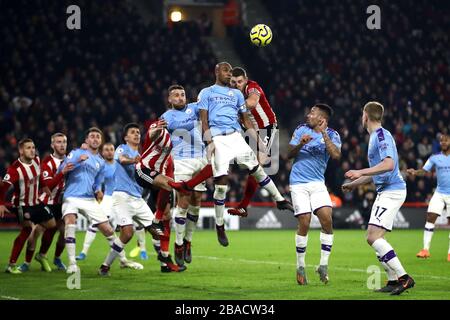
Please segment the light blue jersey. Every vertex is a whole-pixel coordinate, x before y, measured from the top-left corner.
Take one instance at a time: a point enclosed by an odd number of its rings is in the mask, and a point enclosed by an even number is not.
[[[113,163],[110,163],[105,161],[105,167],[104,188],[104,194],[108,196],[111,196],[114,190],[115,184],[115,179],[116,161],[113,161]]]
[[[58,172],[63,169],[67,163],[74,163],[74,169],[66,174],[65,183],[64,199],[71,197],[80,198],[95,198],[95,192],[101,190],[101,186],[104,181],[105,167],[105,160],[98,154],[94,154],[87,150],[77,149],[72,150],[58,169]],[[85,161],[79,162],[79,157],[84,154],[89,157]]]
[[[137,150],[133,150],[128,144],[123,144],[118,146],[115,152],[114,158],[117,162],[116,166],[115,177],[115,187],[114,191],[124,192],[132,196],[137,197],[141,197],[143,189],[135,180],[135,164],[122,165],[119,161],[119,156],[123,155],[129,158],[134,158],[140,154]]]
[[[292,185],[317,181],[325,181],[324,175],[330,155],[326,149],[326,146],[322,134],[314,130],[305,124],[296,127],[289,145],[295,146],[299,144],[302,136],[306,134],[311,136],[312,140],[301,148],[294,160],[290,175],[290,184]],[[339,134],[334,130],[330,128],[327,128],[327,132],[332,142],[340,149],[341,147],[341,142]]]
[[[173,144],[172,154],[175,160],[179,160],[193,158],[203,158],[205,155],[205,147],[202,139],[201,126],[199,121],[199,111],[197,102],[188,104],[182,110],[172,109],[167,111],[161,116],[167,123],[167,129],[171,135],[172,144]]]
[[[388,157],[394,160],[394,170],[373,176],[373,181],[376,187],[377,192],[392,190],[406,190],[406,185],[404,180],[399,171],[398,155],[395,141],[390,132],[382,127],[374,131],[370,136],[368,150],[368,159],[370,167],[374,167]]]
[[[202,89],[199,95],[198,105],[199,109],[208,111],[208,118],[212,136],[214,136],[236,132],[241,132],[241,127],[239,121],[239,113],[247,112],[244,96],[240,90],[222,86],[215,85]]]
[[[423,170],[427,171],[431,171],[435,167],[437,179],[437,187],[436,191],[442,194],[450,195],[450,155],[445,155],[444,153],[440,153],[431,156],[427,161],[423,167]]]

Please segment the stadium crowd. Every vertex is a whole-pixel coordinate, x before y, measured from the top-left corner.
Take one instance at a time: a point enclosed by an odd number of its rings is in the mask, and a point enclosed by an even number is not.
[[[346,170],[365,167],[368,136],[360,126],[361,107],[369,100],[378,100],[386,106],[385,127],[395,133],[403,173],[409,167],[420,168],[428,156],[439,149],[437,137],[438,132],[449,132],[450,114],[450,61],[449,48],[450,6],[439,1],[418,1],[414,8],[401,3],[382,2],[382,30],[368,30],[366,26],[366,4],[345,0],[330,4],[325,0],[318,1],[280,2],[264,1],[273,16],[274,41],[265,49],[250,48],[246,28],[234,33],[235,42],[252,78],[262,85],[279,119],[279,126],[290,134],[303,119],[307,108],[317,101],[328,103],[336,111],[330,125],[340,133],[342,141],[342,161],[330,163],[326,176],[330,191],[343,199],[345,204],[357,204],[365,194],[363,190],[343,196],[340,189]],[[177,82],[184,86],[189,100],[194,101],[200,89],[213,83],[213,67],[217,61],[209,45],[201,37],[197,23],[174,24],[171,28],[152,22],[146,24],[132,5],[123,1],[106,0],[101,2],[79,1],[83,8],[82,30],[69,31],[66,27],[64,11],[71,1],[18,1],[4,3],[0,43],[0,137],[0,174],[4,174],[6,166],[17,157],[17,141],[25,135],[33,138],[42,155],[49,150],[50,135],[57,131],[65,132],[72,147],[81,144],[85,128],[96,125],[102,128],[108,141],[119,144],[122,125],[133,120],[140,123],[158,116],[165,111],[167,86]],[[431,175],[422,178],[408,178],[408,201],[426,201],[432,194],[435,181]],[[281,149],[280,173],[272,177],[285,195],[289,194],[288,183],[291,164]],[[243,189],[242,172],[234,171],[230,176],[229,201],[239,200]],[[268,199],[259,194],[254,200],[264,201]],[[204,198],[211,200],[213,187]]]

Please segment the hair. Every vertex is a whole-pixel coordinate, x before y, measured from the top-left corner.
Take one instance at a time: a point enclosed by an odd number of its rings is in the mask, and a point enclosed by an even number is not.
[[[235,77],[244,76],[242,77],[247,78],[247,74],[245,70],[246,69],[244,69],[240,67],[236,67],[232,69],[232,76]]]
[[[184,87],[178,84],[173,84],[175,85],[171,85],[168,89],[168,91],[169,95],[173,90],[185,90]]]
[[[53,143],[56,138],[59,137],[67,138],[65,134],[59,132],[54,134],[51,137],[51,143]]]
[[[370,101],[364,106],[364,110],[367,114],[368,115],[368,119],[371,121],[381,122],[383,117],[384,112],[384,108],[382,104],[379,103],[374,101]]]
[[[114,144],[111,142],[108,142],[104,143],[101,147],[102,152],[103,150],[103,148],[108,145],[110,145],[114,147]]]
[[[20,148],[24,148],[22,147],[27,143],[34,143],[32,139],[30,138],[25,138],[21,139],[18,143],[18,147]]]
[[[122,138],[123,140],[128,133],[128,130],[132,128],[135,128],[140,129],[139,125],[136,123],[129,123],[124,126],[122,136]],[[170,91],[170,88],[169,89]]]
[[[90,133],[94,132],[99,133],[102,137],[103,139],[103,133],[99,128],[95,127],[92,127],[87,130],[86,129],[85,135],[86,139],[88,137]]]
[[[329,105],[322,103],[318,103],[313,106],[317,108],[325,115],[325,117],[328,119],[330,119],[333,114],[334,111],[333,110]]]

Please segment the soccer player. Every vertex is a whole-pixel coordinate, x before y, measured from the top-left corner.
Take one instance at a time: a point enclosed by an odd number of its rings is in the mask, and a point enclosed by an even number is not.
[[[66,272],[70,274],[78,272],[79,268],[76,263],[75,251],[76,247],[76,240],[75,236],[76,228],[76,220],[79,213],[86,215],[102,233],[111,245],[115,238],[114,232],[110,224],[107,216],[103,211],[97,201],[101,201],[103,197],[103,193],[101,187],[104,180],[105,166],[105,162],[99,154],[99,148],[102,142],[103,135],[100,129],[93,127],[87,130],[85,136],[85,142],[87,145],[87,150],[77,149],[71,151],[59,169],[70,163],[74,164],[74,169],[67,175],[62,210],[65,223],[65,236],[66,248],[69,260],[69,265]]]
[[[232,71],[232,76],[230,82],[231,87],[238,89],[244,94],[246,107],[250,112],[249,117],[261,138],[263,142],[261,145],[263,150],[258,149],[258,160],[263,166],[268,159],[267,154],[269,153],[275,137],[277,133],[277,119],[261,87],[254,81],[248,79],[246,72],[243,68],[235,67]],[[228,214],[244,217],[248,215],[247,207],[256,191],[258,184],[253,176],[249,174],[244,193],[244,197],[237,207],[228,209]],[[212,166],[208,165],[188,181],[176,182],[170,185],[179,190],[191,190],[200,183],[213,176]]]
[[[226,195],[228,188],[228,172],[231,159],[235,160],[239,166],[247,168],[249,172],[263,188],[267,190],[279,208],[293,211],[292,205],[281,195],[272,180],[267,175],[259,164],[254,152],[245,141],[241,133],[240,119],[249,132],[252,138],[259,144],[261,143],[258,135],[254,128],[245,105],[244,97],[241,91],[229,87],[231,76],[231,65],[226,62],[216,64],[215,71],[216,81],[214,85],[203,89],[199,92],[198,104],[202,126],[203,138],[207,145],[207,156],[211,163],[213,171],[215,187],[214,196],[216,224],[216,229],[219,243],[223,246],[228,246],[229,242],[225,232],[223,215]]]
[[[342,185],[343,192],[349,192],[361,185],[372,182],[376,185],[377,196],[372,208],[371,214],[367,231],[367,242],[375,251],[380,262],[387,273],[388,281],[386,286],[377,291],[382,292],[389,292],[393,295],[397,295],[414,286],[415,282],[407,273],[402,265],[393,248],[384,238],[386,231],[391,232],[395,217],[405,200],[406,196],[406,185],[399,171],[397,148],[393,137],[389,131],[383,128],[381,124],[383,118],[384,108],[379,102],[369,102],[363,107],[362,125],[370,135],[368,147],[368,159],[370,167],[359,170],[350,170],[345,173],[345,177],[353,181]]]
[[[163,118],[149,123],[148,129],[145,137],[142,150],[143,150],[140,161],[136,164],[135,171],[135,177],[136,181],[142,188],[150,190],[153,195],[157,198],[156,203],[156,210],[154,222],[164,233],[160,238],[160,250],[158,255],[158,259],[161,263],[161,272],[180,272],[186,270],[186,265],[180,266],[173,263],[169,250],[170,234],[170,194],[173,189],[168,183],[173,180],[174,169],[173,166],[173,159],[171,155],[172,143],[170,135],[166,128],[167,124]]]
[[[422,169],[417,170],[413,169],[408,169],[407,172],[414,176],[421,176],[435,168],[437,177],[437,187],[431,199],[428,207],[424,233],[423,242],[423,248],[416,256],[419,258],[427,258],[431,256],[429,251],[436,220],[443,212],[446,207],[447,213],[447,217],[450,223],[450,138],[449,134],[441,134],[440,139],[441,152],[430,157],[425,164]],[[450,263],[450,243],[447,259]]]
[[[64,231],[65,227],[62,218],[62,199],[65,182],[64,177],[66,173],[73,169],[73,165],[67,166],[61,172],[57,174],[57,170],[65,158],[67,149],[67,137],[62,133],[56,133],[51,136],[51,146],[53,153],[44,158],[41,162],[41,169],[43,178],[42,183],[44,187],[48,187],[51,192],[50,194],[41,191],[40,200],[52,213],[57,223],[56,228],[46,229],[42,236],[41,245],[39,252],[35,257],[45,271],[51,271],[47,256],[48,249],[49,249],[56,231],[59,231],[59,236],[56,245],[53,263],[60,270],[65,271],[66,267],[60,258],[65,246]],[[33,230],[32,235],[41,226],[37,225]]]
[[[154,236],[158,238],[163,234],[163,230],[156,224],[152,223],[154,217],[152,212],[142,197],[142,187],[135,181],[135,164],[140,162],[141,158],[138,150],[141,136],[139,126],[133,122],[125,126],[123,132],[123,138],[126,143],[119,146],[114,155],[114,159],[117,163],[115,174],[115,183],[112,195],[112,207],[114,215],[120,228],[120,236],[114,240],[113,244],[109,253],[99,270],[99,275],[109,275],[110,266],[123,250],[124,246],[129,242],[134,233],[134,220],[141,225]]]
[[[103,143],[101,155],[105,161],[104,188],[104,195],[100,203],[100,206],[103,211],[108,217],[113,230],[115,230],[115,221],[114,216],[112,213],[112,194],[114,190],[115,181],[114,176],[116,168],[116,162],[114,159],[114,145],[109,142],[104,144]],[[76,257],[76,260],[85,260],[87,256],[90,247],[94,240],[95,240],[98,229],[92,222],[87,229],[81,253]]]
[[[56,227],[55,219],[49,209],[39,202],[40,177],[41,175],[40,160],[36,153],[34,142],[30,138],[19,140],[18,146],[19,152],[19,158],[15,161],[9,167],[0,187],[0,218],[3,218],[4,214],[10,212],[6,206],[6,195],[12,187],[13,193],[10,210],[16,214],[22,227],[20,232],[14,242],[8,266],[6,270],[7,273],[18,274],[28,270],[28,268],[20,268],[15,265],[18,258],[28,238],[32,231],[33,224],[39,224],[45,229],[50,229]],[[26,252],[26,261],[31,261],[35,250]]]
[[[309,229],[312,213],[317,216],[321,225],[320,241],[321,245],[321,255],[319,267],[315,270],[319,273],[320,280],[326,284],[329,280],[328,273],[328,263],[333,243],[332,212],[332,202],[325,183],[324,175],[329,158],[337,160],[341,158],[341,142],[339,134],[334,130],[328,127],[328,122],[333,112],[330,106],[323,104],[315,104],[307,115],[306,124],[299,125],[294,132],[288,148],[288,158],[295,158],[290,175],[290,186],[291,196],[295,211],[294,215],[298,218],[298,229],[296,235],[297,269],[297,284],[306,286],[307,282],[305,267],[305,260]]]
[[[175,181],[188,180],[208,164],[205,154],[205,149],[201,134],[201,129],[198,125],[199,115],[198,105],[195,103],[186,104],[186,97],[184,88],[180,85],[171,85],[168,90],[168,99],[171,109],[165,112],[161,117],[166,120],[168,130],[171,135],[173,145],[172,154],[174,159]],[[179,192],[177,195],[177,205],[174,212],[176,236],[175,247],[175,261],[180,267],[185,262],[190,263],[192,259],[191,244],[193,232],[198,220],[202,194],[206,189],[205,182],[194,187],[194,191],[190,194],[184,194]]]
[[[264,161],[272,146],[277,130],[277,121],[276,116],[269,103],[263,90],[256,81],[249,80],[246,71],[242,68],[236,67],[232,69],[231,86],[238,89],[244,94],[246,107],[250,112],[249,117],[262,140],[265,148],[264,152],[258,151],[257,155],[260,163],[264,166]],[[258,184],[253,176],[249,175],[247,181],[244,193],[244,197],[237,207],[228,209],[228,213],[232,215],[238,215],[244,217],[248,215],[247,207],[256,191]]]

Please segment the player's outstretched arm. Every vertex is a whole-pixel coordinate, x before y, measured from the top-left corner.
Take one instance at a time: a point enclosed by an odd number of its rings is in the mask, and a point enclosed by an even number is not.
[[[416,170],[412,168],[407,169],[406,171],[409,175],[416,176],[423,176],[428,172],[422,169]]]
[[[259,102],[260,96],[259,94],[252,92],[254,93],[250,93],[248,97],[245,101],[246,107],[248,110],[252,110],[253,109],[257,106]]]
[[[387,172],[392,171],[395,167],[393,158],[388,157],[383,159],[380,163],[373,167],[363,169],[359,170],[350,170],[345,173],[345,177],[350,179],[352,180],[356,180],[361,177],[364,176],[372,176],[381,174]]]
[[[350,192],[352,191],[359,186],[374,182],[373,181],[371,176],[363,176],[351,182],[343,184],[342,187],[343,192]]]
[[[258,144],[259,151],[260,150],[265,150],[265,146],[254,126],[252,122],[249,117],[249,112],[242,112],[241,115],[241,120],[244,126],[249,134]]]
[[[149,137],[151,141],[153,141],[159,137],[160,137],[163,131],[167,126],[167,122],[163,119],[160,119],[159,121],[151,125],[149,129]]]

